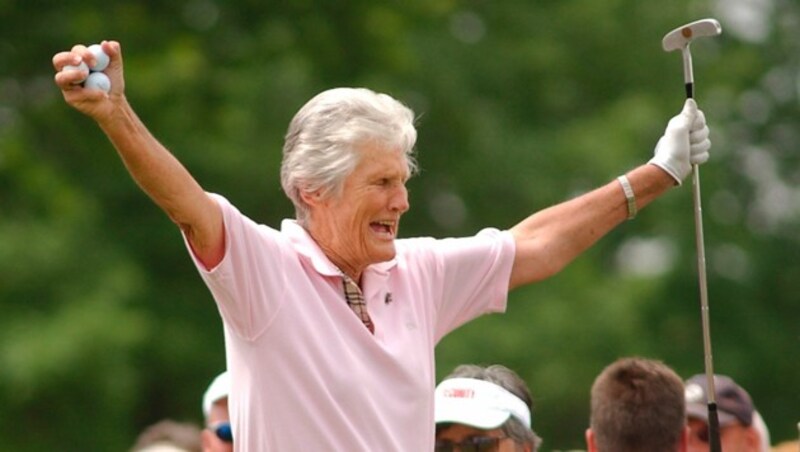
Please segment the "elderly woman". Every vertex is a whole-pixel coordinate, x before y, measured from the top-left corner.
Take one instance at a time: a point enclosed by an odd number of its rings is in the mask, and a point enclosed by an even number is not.
[[[111,59],[107,70],[111,87],[108,93],[79,85],[87,72],[71,68],[83,62],[92,68],[96,57],[81,44],[54,56],[55,80],[68,104],[94,119],[112,142],[133,178],[179,227],[201,275],[213,295],[224,323],[227,360],[233,388],[229,400],[236,450],[426,451],[434,447],[433,391],[435,343],[456,327],[484,313],[504,311],[508,290],[552,276],[611,229],[688,176],[692,164],[706,161],[710,145],[705,119],[691,100],[669,124],[650,162],[589,193],[531,215],[509,230],[485,229],[473,237],[439,240],[429,238],[397,239],[400,218],[409,208],[406,183],[415,168],[411,153],[416,139],[412,112],[393,98],[364,89],[335,89],[321,93],[300,109],[288,128],[281,172],[283,188],[296,207],[296,220],[284,220],[279,230],[252,222],[222,196],[207,193],[171,153],[152,136],[126,101],[120,43],[105,40],[100,46]]]

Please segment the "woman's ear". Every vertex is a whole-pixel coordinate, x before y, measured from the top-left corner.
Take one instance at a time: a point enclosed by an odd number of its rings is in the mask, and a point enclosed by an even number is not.
[[[319,189],[314,191],[300,191],[299,194],[304,203],[310,206],[317,205],[324,199],[324,194],[323,196],[322,190]]]

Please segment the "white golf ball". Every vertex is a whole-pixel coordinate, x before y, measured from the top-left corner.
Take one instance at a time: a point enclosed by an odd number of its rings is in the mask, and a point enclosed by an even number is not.
[[[102,71],[106,69],[110,61],[109,57],[102,49],[101,45],[95,44],[88,47],[88,49],[94,56],[96,61],[95,65],[90,70],[97,72]]]
[[[88,75],[89,74],[89,70],[88,65],[84,62],[82,62],[78,65],[66,65],[61,69],[64,71],[69,71],[73,70],[82,71]],[[83,82],[86,78],[74,82],[76,83],[74,84],[78,84]]]
[[[106,74],[102,72],[92,72],[87,78],[84,83],[84,87],[88,89],[94,89],[101,90],[107,93],[110,91],[111,85],[110,80]]]

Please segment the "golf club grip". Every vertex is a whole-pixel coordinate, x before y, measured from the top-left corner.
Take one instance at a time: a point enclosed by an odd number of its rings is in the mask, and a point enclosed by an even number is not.
[[[716,403],[712,402],[708,402],[708,413],[709,451],[712,452],[721,452],[720,429]]]
[[[689,99],[694,98],[694,86],[693,82],[686,82],[685,85],[686,96],[688,100]]]

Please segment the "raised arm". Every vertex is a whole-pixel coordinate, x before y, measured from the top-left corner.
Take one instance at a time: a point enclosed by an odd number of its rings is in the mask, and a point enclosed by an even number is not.
[[[112,143],[132,177],[143,190],[185,233],[197,257],[208,268],[215,266],[222,259],[225,245],[221,210],[214,200],[208,196],[187,170],[149,131],[133,110],[125,96],[122,55],[119,43],[112,41],[102,41],[102,49],[110,58],[110,63],[104,71],[109,77],[111,84],[110,92],[82,87],[79,82],[87,75],[85,71],[71,69],[64,66],[76,66],[84,61],[90,68],[95,65],[95,57],[82,45],[77,45],[69,51],[57,53],[52,59],[56,71],[55,81],[68,104],[95,120]]]
[[[615,180],[586,194],[535,213],[510,229],[516,241],[516,253],[509,285],[511,289],[549,277],[558,272],[585,250],[629,216],[628,200],[622,181]],[[681,113],[671,119],[656,148],[655,156],[649,162],[627,173],[626,177],[630,187],[634,205],[633,213],[644,207],[672,187],[682,182],[690,173],[692,164],[701,164],[707,160],[710,146],[709,133],[703,113],[697,109],[694,101],[689,99]]]

